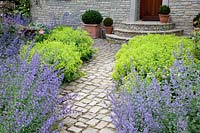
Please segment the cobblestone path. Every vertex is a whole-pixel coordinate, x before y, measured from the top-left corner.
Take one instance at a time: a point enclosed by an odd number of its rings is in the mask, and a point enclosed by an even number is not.
[[[81,133],[115,133],[114,125],[112,123],[110,117],[110,103],[107,98],[107,90],[111,89],[114,84],[111,78],[112,69],[114,64],[114,57],[116,53],[119,49],[121,45],[115,44],[108,44],[105,40],[97,39],[95,42],[94,47],[98,49],[97,56],[96,54],[90,62],[83,65],[82,69],[86,74],[85,76],[71,83],[65,87],[66,91],[70,90],[78,94],[78,95],[75,101],[75,111],[77,111],[80,113],[75,113],[68,117],[64,121],[64,129],[60,132],[65,133],[72,133],[76,132]]]

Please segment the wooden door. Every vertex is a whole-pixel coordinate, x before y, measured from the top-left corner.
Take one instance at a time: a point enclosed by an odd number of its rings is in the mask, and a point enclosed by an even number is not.
[[[140,0],[140,19],[144,21],[154,21],[159,20],[159,15],[158,17],[159,11],[159,9],[162,4],[162,0]]]

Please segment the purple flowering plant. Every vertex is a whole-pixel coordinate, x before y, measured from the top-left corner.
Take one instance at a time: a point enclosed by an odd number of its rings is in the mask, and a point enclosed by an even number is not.
[[[19,30],[14,30],[13,34],[9,29],[8,31],[9,25],[5,26],[5,24],[2,28],[4,32],[0,36],[0,89],[0,132],[7,133],[7,132],[22,133],[37,132],[41,133],[45,133],[58,132],[62,125],[62,121],[68,114],[72,112],[72,100],[74,99],[75,95],[66,94],[65,96],[59,97],[60,87],[63,79],[63,75],[62,71],[53,69],[56,64],[49,67],[41,63],[39,54],[33,55],[30,62],[26,61],[29,56],[30,47],[27,51],[25,59],[20,58],[19,52],[20,46],[27,42],[24,39],[23,33],[18,34]]]
[[[22,133],[33,132],[37,132],[46,133],[58,131],[58,130],[61,125],[60,123],[64,116],[71,112],[72,105],[70,103],[74,96],[68,94],[62,98],[58,98],[59,88],[62,82],[63,76],[59,71],[55,71],[52,66],[51,68],[44,65],[42,65],[39,59],[39,55],[34,55],[31,62],[29,63],[25,60],[21,60],[18,56],[1,60],[0,67],[0,132],[18,132]],[[62,111],[57,111],[58,108],[57,105],[60,105],[60,110]],[[62,102],[67,101],[64,103]]]
[[[0,23],[0,57],[3,58],[14,55],[19,53],[20,46],[24,44],[28,41],[32,40],[34,35],[33,34],[28,36],[26,34],[26,30],[23,30],[24,26],[27,26],[30,21],[30,19],[21,17],[20,15],[13,16],[5,15],[4,13],[3,17],[3,21],[4,22]]]
[[[154,77],[147,78],[149,77],[144,78],[137,73],[133,67],[131,67],[131,71],[126,79],[122,78],[123,80],[123,85],[119,87],[120,92],[117,94],[115,89],[110,95],[110,100],[112,104],[112,113],[111,117],[114,124],[116,128],[118,133],[150,133],[154,132],[157,133],[161,133],[194,132],[199,132],[200,130],[200,72],[197,65],[194,61],[192,57],[188,57],[191,62],[186,65],[182,59],[186,57],[181,57],[180,54],[176,54],[176,58],[173,65],[169,70],[169,75],[164,81],[160,82]]]

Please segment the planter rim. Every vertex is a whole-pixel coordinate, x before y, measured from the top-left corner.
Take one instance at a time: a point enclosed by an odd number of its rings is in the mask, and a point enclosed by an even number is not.
[[[112,26],[103,26],[106,27],[114,27]]]
[[[171,16],[168,14],[159,14],[159,16]]]
[[[101,24],[84,24],[82,25],[91,26],[99,26]]]

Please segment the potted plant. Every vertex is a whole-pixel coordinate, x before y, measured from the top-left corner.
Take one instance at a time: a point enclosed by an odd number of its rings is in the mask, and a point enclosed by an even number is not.
[[[98,38],[100,34],[99,31],[100,33],[100,23],[102,22],[103,18],[101,14],[99,14],[101,13],[95,10],[87,10],[82,16],[82,20],[84,24],[84,28],[89,34],[92,38]]]
[[[162,5],[160,8],[159,16],[161,24],[162,23],[167,23],[169,20],[169,16],[170,10],[169,6],[165,5]]]
[[[193,26],[196,28],[200,28],[200,13],[194,17],[193,22]]]
[[[105,31],[106,31],[106,34],[112,34],[113,28],[112,24],[113,26],[113,19],[108,17],[106,18],[105,18],[103,22]]]

